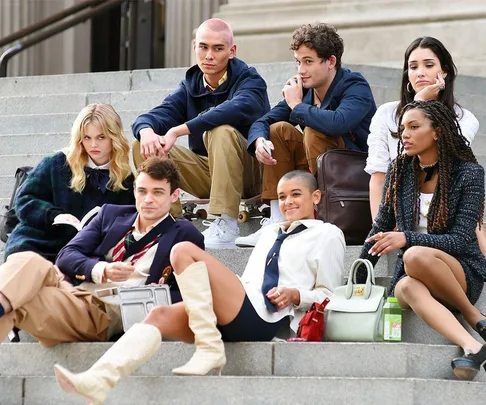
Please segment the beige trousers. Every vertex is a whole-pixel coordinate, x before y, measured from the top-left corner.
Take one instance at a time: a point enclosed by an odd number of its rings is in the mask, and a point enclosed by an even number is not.
[[[0,266],[0,290],[11,303],[13,310],[0,318],[0,342],[2,342],[14,326],[29,333],[38,340],[41,345],[48,347],[59,343],[83,341],[106,341],[108,328],[110,320],[104,311],[104,304],[99,301],[88,292],[78,290],[65,280],[63,275],[55,265],[33,252],[23,252],[10,255],[5,263]]]
[[[319,155],[331,149],[341,148],[345,147],[344,140],[340,137],[333,137],[327,136],[309,127],[305,128],[303,134],[290,123],[284,121],[275,123],[270,126],[270,140],[274,146],[272,157],[277,160],[277,165],[265,165],[263,169],[263,176],[262,199],[267,200],[273,200],[277,199],[277,184],[281,177],[292,170],[300,170],[309,171],[314,175],[317,169],[316,160]]]
[[[228,125],[222,125],[204,133],[203,140],[208,153],[208,157],[199,155],[185,148],[175,144],[168,156],[177,164],[181,178],[181,189],[199,198],[209,198],[209,213],[217,215],[226,214],[234,218],[238,216],[241,198],[253,197],[260,193],[261,183],[260,165],[256,158],[252,157],[246,150],[247,144],[246,139],[234,128]],[[137,168],[143,160],[140,154],[140,145],[138,141],[134,141],[132,147],[134,164]],[[179,203],[173,205],[171,213],[177,217],[183,214]]]

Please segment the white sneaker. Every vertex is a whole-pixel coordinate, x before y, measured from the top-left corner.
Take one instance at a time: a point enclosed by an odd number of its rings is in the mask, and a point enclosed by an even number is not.
[[[261,227],[259,230],[247,236],[237,238],[235,242],[236,246],[241,247],[255,247],[261,235],[264,228],[277,222],[269,218],[262,218],[261,222],[260,220]]]
[[[209,226],[209,228],[202,232],[204,239],[205,247],[214,249],[221,248],[235,248],[235,241],[239,236],[239,228],[235,231],[229,227],[224,219],[219,217],[212,222],[208,221],[202,221],[203,225]]]

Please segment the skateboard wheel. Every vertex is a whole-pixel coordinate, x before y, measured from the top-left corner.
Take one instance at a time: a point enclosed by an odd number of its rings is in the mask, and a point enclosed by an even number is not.
[[[237,219],[238,223],[244,223],[248,221],[249,217],[249,213],[246,211],[240,211]]]
[[[203,220],[207,219],[207,215],[208,215],[206,210],[204,209],[198,209],[195,214],[198,219],[202,219]]]
[[[270,218],[271,214],[271,212],[270,207],[266,207],[264,208],[263,208],[261,212],[262,216],[266,218]]]

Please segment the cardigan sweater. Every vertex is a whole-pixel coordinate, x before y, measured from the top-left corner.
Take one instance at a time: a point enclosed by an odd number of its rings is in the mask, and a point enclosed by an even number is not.
[[[106,203],[126,205],[134,204],[133,183],[133,175],[129,176],[123,183],[127,190],[116,192],[108,190],[102,191],[100,187],[96,187],[94,182],[87,179],[85,188],[82,193],[77,193],[69,188],[72,172],[66,161],[66,156],[62,151],[43,159],[29,174],[18,194],[16,201],[16,212],[19,222],[9,237],[6,247],[5,257],[15,252],[28,251],[35,251],[52,262],[61,248],[65,246],[76,233],[76,229],[68,225],[52,225],[53,220],[58,214],[69,213],[80,219],[89,211],[96,206],[101,206]],[[85,169],[90,171],[97,169]],[[95,178],[97,173],[93,173]]]
[[[396,283],[405,275],[402,255],[410,246],[422,246],[438,249],[456,258],[461,264],[468,280],[468,289],[470,288],[468,275],[486,280],[486,259],[481,252],[475,232],[476,227],[479,221],[482,204],[484,200],[484,168],[476,163],[460,161],[455,162],[451,173],[448,208],[449,213],[446,233],[442,234],[419,233],[413,231],[414,223],[414,175],[412,159],[408,159],[404,169],[401,182],[398,186],[398,212],[396,216],[390,203],[385,204],[383,195],[378,214],[370,232],[368,238],[380,232],[392,231],[396,226],[398,232],[404,232],[406,239],[406,243],[398,257],[394,274],[392,278],[390,294],[393,294]],[[378,256],[371,256],[368,252],[374,242],[369,242],[364,244],[360,257],[370,260],[375,265],[379,258]],[[384,191],[390,186],[390,165],[385,178]],[[365,280],[366,275],[359,271],[358,278],[359,282]]]

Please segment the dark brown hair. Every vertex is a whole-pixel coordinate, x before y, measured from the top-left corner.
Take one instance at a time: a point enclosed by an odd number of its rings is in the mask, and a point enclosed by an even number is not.
[[[344,51],[344,44],[342,38],[337,33],[336,28],[330,25],[322,23],[318,23],[314,24],[304,24],[293,32],[292,40],[290,46],[290,50],[296,51],[303,45],[311,49],[314,49],[319,57],[325,61],[329,60],[329,59],[333,54],[336,58],[336,70],[340,68],[342,55]]]
[[[294,170],[287,173],[281,177],[280,181],[285,181],[290,180],[296,178],[300,180],[310,191],[311,193],[317,190],[318,186],[317,181],[314,175],[307,171],[299,170]]]
[[[397,106],[396,119],[398,121],[402,108],[407,104],[413,101],[416,93],[412,88],[410,93],[407,87],[409,82],[408,75],[408,61],[412,52],[418,48],[431,50],[439,60],[442,70],[447,74],[445,78],[445,88],[439,94],[438,100],[447,106],[453,113],[456,103],[454,96],[454,85],[457,74],[457,69],[449,52],[441,42],[436,38],[424,36],[426,37],[420,37],[414,40],[405,51],[400,94],[401,95],[399,105]]]
[[[389,186],[386,191],[385,198],[385,203],[390,203],[397,216],[398,210],[397,192],[402,179],[405,167],[411,163],[414,170],[414,222],[419,223],[420,171],[419,160],[417,156],[409,156],[403,153],[403,145],[401,140],[402,132],[401,123],[405,113],[413,109],[417,109],[423,112],[425,117],[429,119],[437,135],[438,161],[438,180],[429,209],[427,217],[427,232],[438,234],[446,232],[449,212],[448,201],[451,175],[455,161],[478,162],[469,145],[469,141],[463,136],[456,115],[445,105],[439,101],[413,101],[404,107],[399,118],[398,133],[400,139],[397,149],[397,157],[392,165]],[[484,200],[479,221],[481,226],[484,210]]]
[[[137,171],[137,176],[141,173],[145,173],[153,179],[158,180],[166,180],[170,185],[170,192],[173,193],[176,189],[180,187],[180,176],[177,168],[175,164],[170,160],[166,158],[158,157],[151,157],[146,160],[142,162]]]

